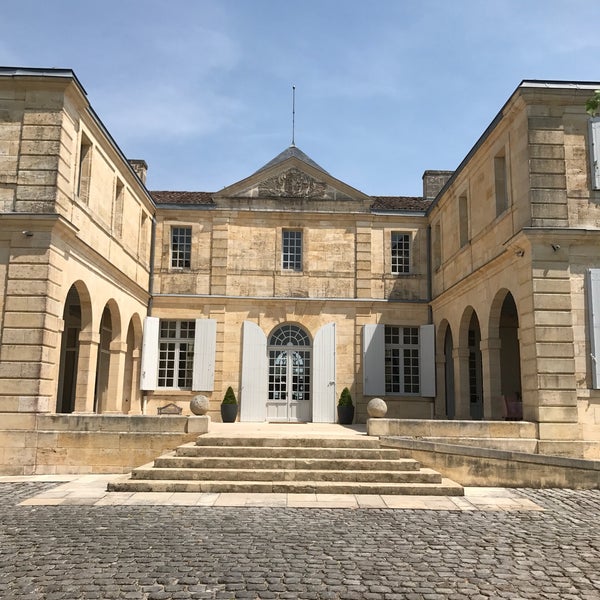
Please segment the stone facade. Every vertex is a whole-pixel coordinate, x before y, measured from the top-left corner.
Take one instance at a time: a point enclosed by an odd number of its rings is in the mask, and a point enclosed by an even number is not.
[[[293,145],[248,178],[217,192],[147,192],[145,161],[127,161],[94,113],[76,76],[69,70],[0,69],[0,271],[5,287],[0,299],[0,410],[6,431],[35,413],[108,413],[156,415],[159,407],[173,402],[189,415],[189,400],[199,392],[209,398],[211,418],[218,419],[220,402],[228,385],[237,392],[242,420],[334,421],[336,398],[348,386],[356,403],[356,422],[365,422],[367,402],[373,397],[385,398],[389,418],[498,420],[521,417],[536,424],[541,453],[600,458],[600,401],[595,362],[596,311],[600,319],[600,291],[594,292],[600,217],[598,158],[585,101],[600,84],[522,82],[455,172],[426,171],[423,198],[371,197],[336,179]],[[520,407],[515,415],[507,413],[509,402]]]

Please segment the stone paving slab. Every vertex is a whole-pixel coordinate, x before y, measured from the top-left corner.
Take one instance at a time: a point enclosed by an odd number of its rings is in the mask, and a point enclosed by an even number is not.
[[[77,495],[47,495],[66,483],[34,480],[0,483],[0,598],[4,600],[159,599],[268,600],[480,600],[491,599],[530,600],[598,600],[600,596],[600,490],[530,490],[468,489],[466,497],[435,498],[436,510],[425,510],[426,500],[414,496],[406,499],[409,504],[395,509],[377,507],[344,509],[337,498],[301,494],[299,503],[338,502],[337,508],[294,508],[290,506],[262,506],[245,504],[253,498],[215,495],[210,506],[198,506],[204,495],[199,495],[194,506],[181,505],[181,496],[167,493],[160,504],[127,504],[136,494],[106,494],[94,505],[67,503]],[[388,501],[387,497],[365,496],[356,500],[372,505]],[[224,496],[231,502],[244,502],[243,509],[215,505]],[[514,501],[528,500],[538,509],[515,509]],[[34,498],[45,504],[22,504]],[[97,479],[86,482],[93,487],[100,485]],[[140,499],[156,502],[147,495]],[[264,500],[280,501],[278,496]]]
[[[0,477],[0,484],[30,481],[56,484],[40,493],[22,501],[23,506],[64,505],[92,505],[105,506],[128,505],[207,506],[226,507],[257,506],[268,507],[380,509],[443,510],[463,511],[480,510],[484,511],[497,510],[543,510],[535,502],[512,489],[498,488],[465,488],[465,497],[415,495],[411,496],[302,493],[269,493],[133,492],[106,492],[107,483],[121,477],[125,480],[129,475],[92,475],[71,476],[68,481],[60,481],[39,476]]]

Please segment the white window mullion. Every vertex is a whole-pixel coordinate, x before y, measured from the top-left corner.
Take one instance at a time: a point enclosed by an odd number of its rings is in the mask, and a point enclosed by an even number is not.
[[[595,189],[600,190],[600,117],[590,119],[590,126],[589,130],[590,134],[590,164],[592,184],[592,188]]]
[[[373,396],[381,396],[385,395],[385,346],[384,325],[368,324],[363,326],[363,391],[364,395]]]
[[[144,324],[142,348],[141,369],[140,390],[155,390],[157,386],[158,376],[159,328],[159,319],[155,317],[145,317]]]
[[[600,389],[600,269],[588,269],[588,298],[590,353],[592,380],[592,389]]]
[[[435,349],[435,326],[432,324],[421,326],[419,334],[420,340],[420,394],[424,397],[435,397],[436,393]]]
[[[194,352],[193,365],[193,375],[192,390],[197,391],[214,391],[215,358],[216,352],[216,329],[217,323],[215,319],[196,319],[195,324]]]

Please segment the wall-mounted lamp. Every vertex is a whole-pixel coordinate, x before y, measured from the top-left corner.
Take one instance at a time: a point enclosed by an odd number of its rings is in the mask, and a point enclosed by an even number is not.
[[[523,249],[517,248],[514,253],[517,257],[523,257],[525,253],[525,252]]]
[[[554,242],[551,246],[554,252],[560,250],[561,246],[558,244],[554,244]]]
[[[22,234],[27,237],[31,237],[33,236],[33,232],[29,230],[26,230],[22,231]]]

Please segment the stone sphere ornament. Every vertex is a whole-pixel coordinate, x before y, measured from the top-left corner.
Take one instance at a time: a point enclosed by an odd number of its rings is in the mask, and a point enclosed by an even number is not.
[[[367,408],[367,412],[369,417],[376,418],[381,418],[385,416],[387,412],[387,406],[383,399],[379,398],[372,398],[368,403]]]
[[[199,416],[204,415],[208,412],[209,408],[209,400],[206,396],[202,395],[195,395],[190,402],[190,409],[193,414]]]

